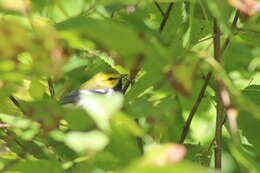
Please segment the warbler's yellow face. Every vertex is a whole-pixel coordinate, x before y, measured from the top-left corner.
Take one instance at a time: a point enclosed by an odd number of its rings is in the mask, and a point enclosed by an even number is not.
[[[81,86],[81,88],[85,89],[89,89],[106,88],[113,88],[118,84],[121,77],[120,74],[106,73],[104,73],[100,72],[95,75],[88,81]]]

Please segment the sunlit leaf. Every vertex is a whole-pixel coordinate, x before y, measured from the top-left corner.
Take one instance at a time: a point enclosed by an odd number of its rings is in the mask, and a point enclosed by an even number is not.
[[[13,171],[18,171],[24,173],[32,173],[36,170],[38,170],[37,172],[41,173],[45,173],[50,171],[54,173],[61,173],[63,172],[61,166],[55,160],[51,161],[46,160],[42,160],[40,161],[21,161],[15,164],[11,169]]]
[[[74,150],[78,152],[91,151],[97,151],[101,150],[108,144],[109,140],[107,136],[101,132],[100,131],[82,132],[72,131],[67,134],[65,140],[66,145],[67,145]]]

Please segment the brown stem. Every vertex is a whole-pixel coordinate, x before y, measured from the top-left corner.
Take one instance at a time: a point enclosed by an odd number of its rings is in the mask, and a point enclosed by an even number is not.
[[[220,50],[221,50],[220,46],[221,48],[220,44],[221,46],[220,42],[220,38],[221,32],[216,20],[214,20],[213,32],[214,32],[215,37],[213,39],[214,55],[214,57],[218,62],[220,61],[220,57],[221,53]]]
[[[186,121],[182,130],[181,136],[179,142],[181,144],[183,144],[190,128],[191,123],[194,116],[203,98],[205,94],[206,89],[212,75],[212,74],[213,73],[209,72],[206,77],[203,85],[200,91],[199,95],[196,100],[188,117]]]
[[[159,4],[159,3],[154,0],[154,2],[155,6],[156,6],[163,17],[165,17],[165,14],[163,10]]]
[[[160,27],[159,32],[162,32],[165,26],[165,24],[166,24],[170,14],[173,6],[174,5],[173,1],[172,3],[170,3],[167,9],[166,13],[164,13],[164,17],[161,23]]]
[[[223,117],[222,117],[224,109],[220,99],[220,96],[217,96],[217,109],[216,107],[217,113],[216,121],[215,138],[215,145],[216,143],[215,150],[215,168],[217,169],[221,169],[222,165],[222,131],[223,123],[222,125],[223,119]],[[217,93],[218,95],[220,91],[218,89]]]
[[[209,145],[207,149],[207,151],[210,151],[212,147],[215,143],[215,135],[214,137]],[[227,116],[224,115],[226,114],[223,114],[224,118],[223,116],[222,126],[225,124]]]
[[[220,97],[221,91],[221,83],[219,82],[218,81],[217,86],[218,84],[216,93],[217,99],[217,115],[216,120],[215,139],[216,144],[215,151],[215,168],[217,169],[221,169],[222,165],[221,166],[222,160],[221,156],[222,154],[222,123],[223,107],[221,100],[221,95]],[[216,19],[215,18],[213,27],[214,35],[217,37],[214,37],[213,41],[214,53],[214,57],[219,63],[220,61],[221,53],[220,32],[221,34],[220,29],[217,23]]]

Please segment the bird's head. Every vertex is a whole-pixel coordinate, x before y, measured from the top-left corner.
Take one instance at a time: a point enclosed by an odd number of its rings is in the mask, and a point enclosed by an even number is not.
[[[114,73],[106,73],[100,72],[93,76],[91,79],[84,83],[83,84],[81,87],[83,89],[90,89],[107,88],[115,88],[119,83],[122,78],[122,75]]]

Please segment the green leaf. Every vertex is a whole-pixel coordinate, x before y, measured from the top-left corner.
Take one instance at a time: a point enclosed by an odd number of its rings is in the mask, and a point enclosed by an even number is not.
[[[249,142],[253,144],[256,149],[259,150],[260,148],[260,137],[258,137],[258,130],[260,130],[259,123],[260,125],[260,120],[254,117],[248,112],[241,111],[239,114],[238,118],[238,122],[239,126],[242,130],[242,134],[245,135]],[[253,102],[258,105],[260,104],[260,86],[258,85],[252,85],[250,86],[249,86],[243,90],[243,94]]]
[[[65,112],[63,116],[64,120],[66,120],[68,124],[68,128],[72,130],[84,130],[89,129],[94,126],[95,126],[95,124],[93,120],[84,110],[75,108],[68,108],[64,110],[66,111]]]
[[[128,112],[132,117],[136,118],[147,117],[153,114],[155,108],[153,107],[152,103],[148,101],[143,97],[139,98],[137,98],[130,101],[126,106],[126,108]]]
[[[217,1],[211,0],[205,0],[203,1],[207,6],[209,10],[210,10],[212,15],[216,18],[221,25],[220,25],[223,30],[226,34],[231,34],[231,32],[229,20],[232,12],[232,8],[231,8],[226,0],[221,0]]]
[[[90,39],[98,42],[105,46],[106,49],[115,50],[119,52],[122,56],[126,56],[129,60],[134,58],[140,54],[144,53],[144,54],[148,51],[147,47],[138,35],[139,34],[121,24],[112,21],[106,20],[97,20],[89,18],[83,17],[77,17],[68,20],[64,22],[57,24],[57,28],[62,34],[71,33],[75,34],[82,39],[87,38],[85,39]],[[124,44],[124,39],[128,39],[128,44]],[[135,47],[129,46],[128,45],[135,45]]]
[[[170,96],[164,98],[159,100],[159,103],[154,107],[155,111],[150,116],[151,119],[155,118],[154,119],[154,123],[152,119],[151,125],[151,133],[157,141],[166,142],[175,142],[177,143],[180,137],[184,122],[182,110],[178,97],[170,95]]]
[[[62,173],[63,171],[59,163],[53,160],[54,161],[49,160],[45,160],[31,161],[25,160],[27,161],[20,161],[13,166],[8,170],[13,171],[15,171],[25,173],[35,173],[35,171],[36,169],[38,173],[44,173],[48,172],[57,173]]]
[[[131,172],[140,173],[159,173],[157,172],[164,173],[180,172],[184,173],[197,172],[203,173],[207,173],[210,171],[206,168],[202,167],[199,165],[190,162],[184,161],[186,162],[176,163],[178,164],[167,165],[162,167],[154,166],[145,166],[133,167],[133,166],[123,171],[120,171],[120,173],[133,173]]]
[[[126,129],[124,130],[126,131],[130,134],[134,135],[135,136],[141,136],[145,133],[144,132],[138,125],[135,121],[128,116],[122,112],[117,113],[115,116],[114,115],[111,121],[112,126],[118,126],[118,128]]]
[[[251,59],[253,57],[250,46],[247,45],[242,42],[239,38],[240,37],[234,37],[230,42],[230,43],[227,49],[226,50],[223,58],[224,62],[225,68],[228,72],[235,71],[239,69],[243,70],[247,70],[249,64]]]
[[[46,139],[46,143],[47,145],[52,147],[53,152],[55,152],[56,156],[57,156],[61,159],[63,159],[67,161],[70,161],[76,159],[78,156],[78,154],[64,143],[66,136],[64,133],[57,134],[57,131],[54,131],[50,133],[48,138]]]
[[[23,118],[9,115],[0,113],[0,118],[2,122],[7,123],[12,127],[19,128],[27,128],[32,127],[36,128],[39,127],[39,124],[28,119]]]
[[[144,57],[162,65],[163,61],[158,62],[156,57],[160,56],[156,50],[156,48],[150,37],[150,34],[144,35],[143,31],[136,31],[128,27],[121,23],[116,22],[109,20],[98,20],[80,16],[81,17],[76,17],[63,22],[56,25],[56,26],[62,37],[66,36],[67,34],[72,35],[78,39],[83,40],[89,40],[93,41],[106,50],[115,51],[119,53],[119,55],[123,57],[124,64],[128,66],[128,67],[132,65],[135,59],[139,57]],[[165,59],[167,61],[169,53],[165,55],[161,55],[161,58]],[[127,40],[127,44],[125,44],[125,40]],[[129,46],[133,44],[135,46]],[[69,42],[71,40],[66,40]],[[81,46],[84,47],[84,45]]]
[[[137,138],[130,133],[129,134],[129,130],[124,127],[126,126],[123,126],[117,123],[118,122],[113,122],[113,124],[111,124],[110,141],[110,142],[106,148],[105,151],[109,152],[110,153],[121,162],[121,166],[125,166],[129,164],[129,162],[133,161],[135,159],[140,156],[141,151],[140,147],[137,142]]]
[[[32,80],[30,84],[29,92],[31,96],[35,99],[40,99],[43,95],[45,91],[45,88],[42,83],[38,80]]]
[[[244,150],[244,148],[239,147],[232,145],[229,146],[230,149],[232,154],[239,164],[243,165],[249,172],[256,173],[260,171],[260,167],[256,160],[251,156],[250,155],[249,153]]]
[[[165,27],[162,33],[162,37],[163,37],[166,43],[172,43],[175,49],[178,46],[179,42],[181,43],[182,38],[181,38],[184,33],[183,32],[184,27],[183,22],[184,24],[184,18],[183,14],[184,8],[183,3],[182,1],[174,4],[172,8],[173,8],[169,16],[168,22],[165,25]]]
[[[109,140],[107,136],[101,132],[96,130],[95,131],[87,132],[80,132],[75,131],[69,132],[66,136],[65,140],[65,144],[75,151],[77,152],[92,151],[97,151],[101,150],[108,144]]]
[[[238,33],[239,35],[242,39],[243,40],[248,44],[253,46],[256,45],[260,45],[260,41],[259,34],[258,32],[250,31],[244,30],[246,31],[240,31],[242,32]]]
[[[171,81],[172,81],[171,83],[172,87],[185,96],[189,96],[193,87],[194,75],[195,77],[198,65],[198,61],[199,61],[195,56],[195,58],[191,55],[186,57],[185,58],[185,59],[178,63],[174,64],[173,65],[170,72],[168,72],[172,74],[168,74]]]
[[[64,109],[62,108],[61,104],[51,98],[47,97],[49,98],[42,99],[38,101],[22,103],[21,105],[24,109],[26,113],[27,116],[33,120],[35,120],[41,123],[41,125],[46,132],[55,128],[56,128],[59,123],[59,119],[61,119],[63,114]]]
[[[159,72],[160,69],[152,68],[156,66],[151,62],[150,61],[144,65],[146,66],[146,67],[149,71],[149,73],[146,73],[137,80],[136,82],[126,94],[125,98],[126,102],[127,102],[136,98],[139,96],[148,89],[152,86],[154,86],[154,85],[162,80],[164,76],[163,77],[162,71]]]

